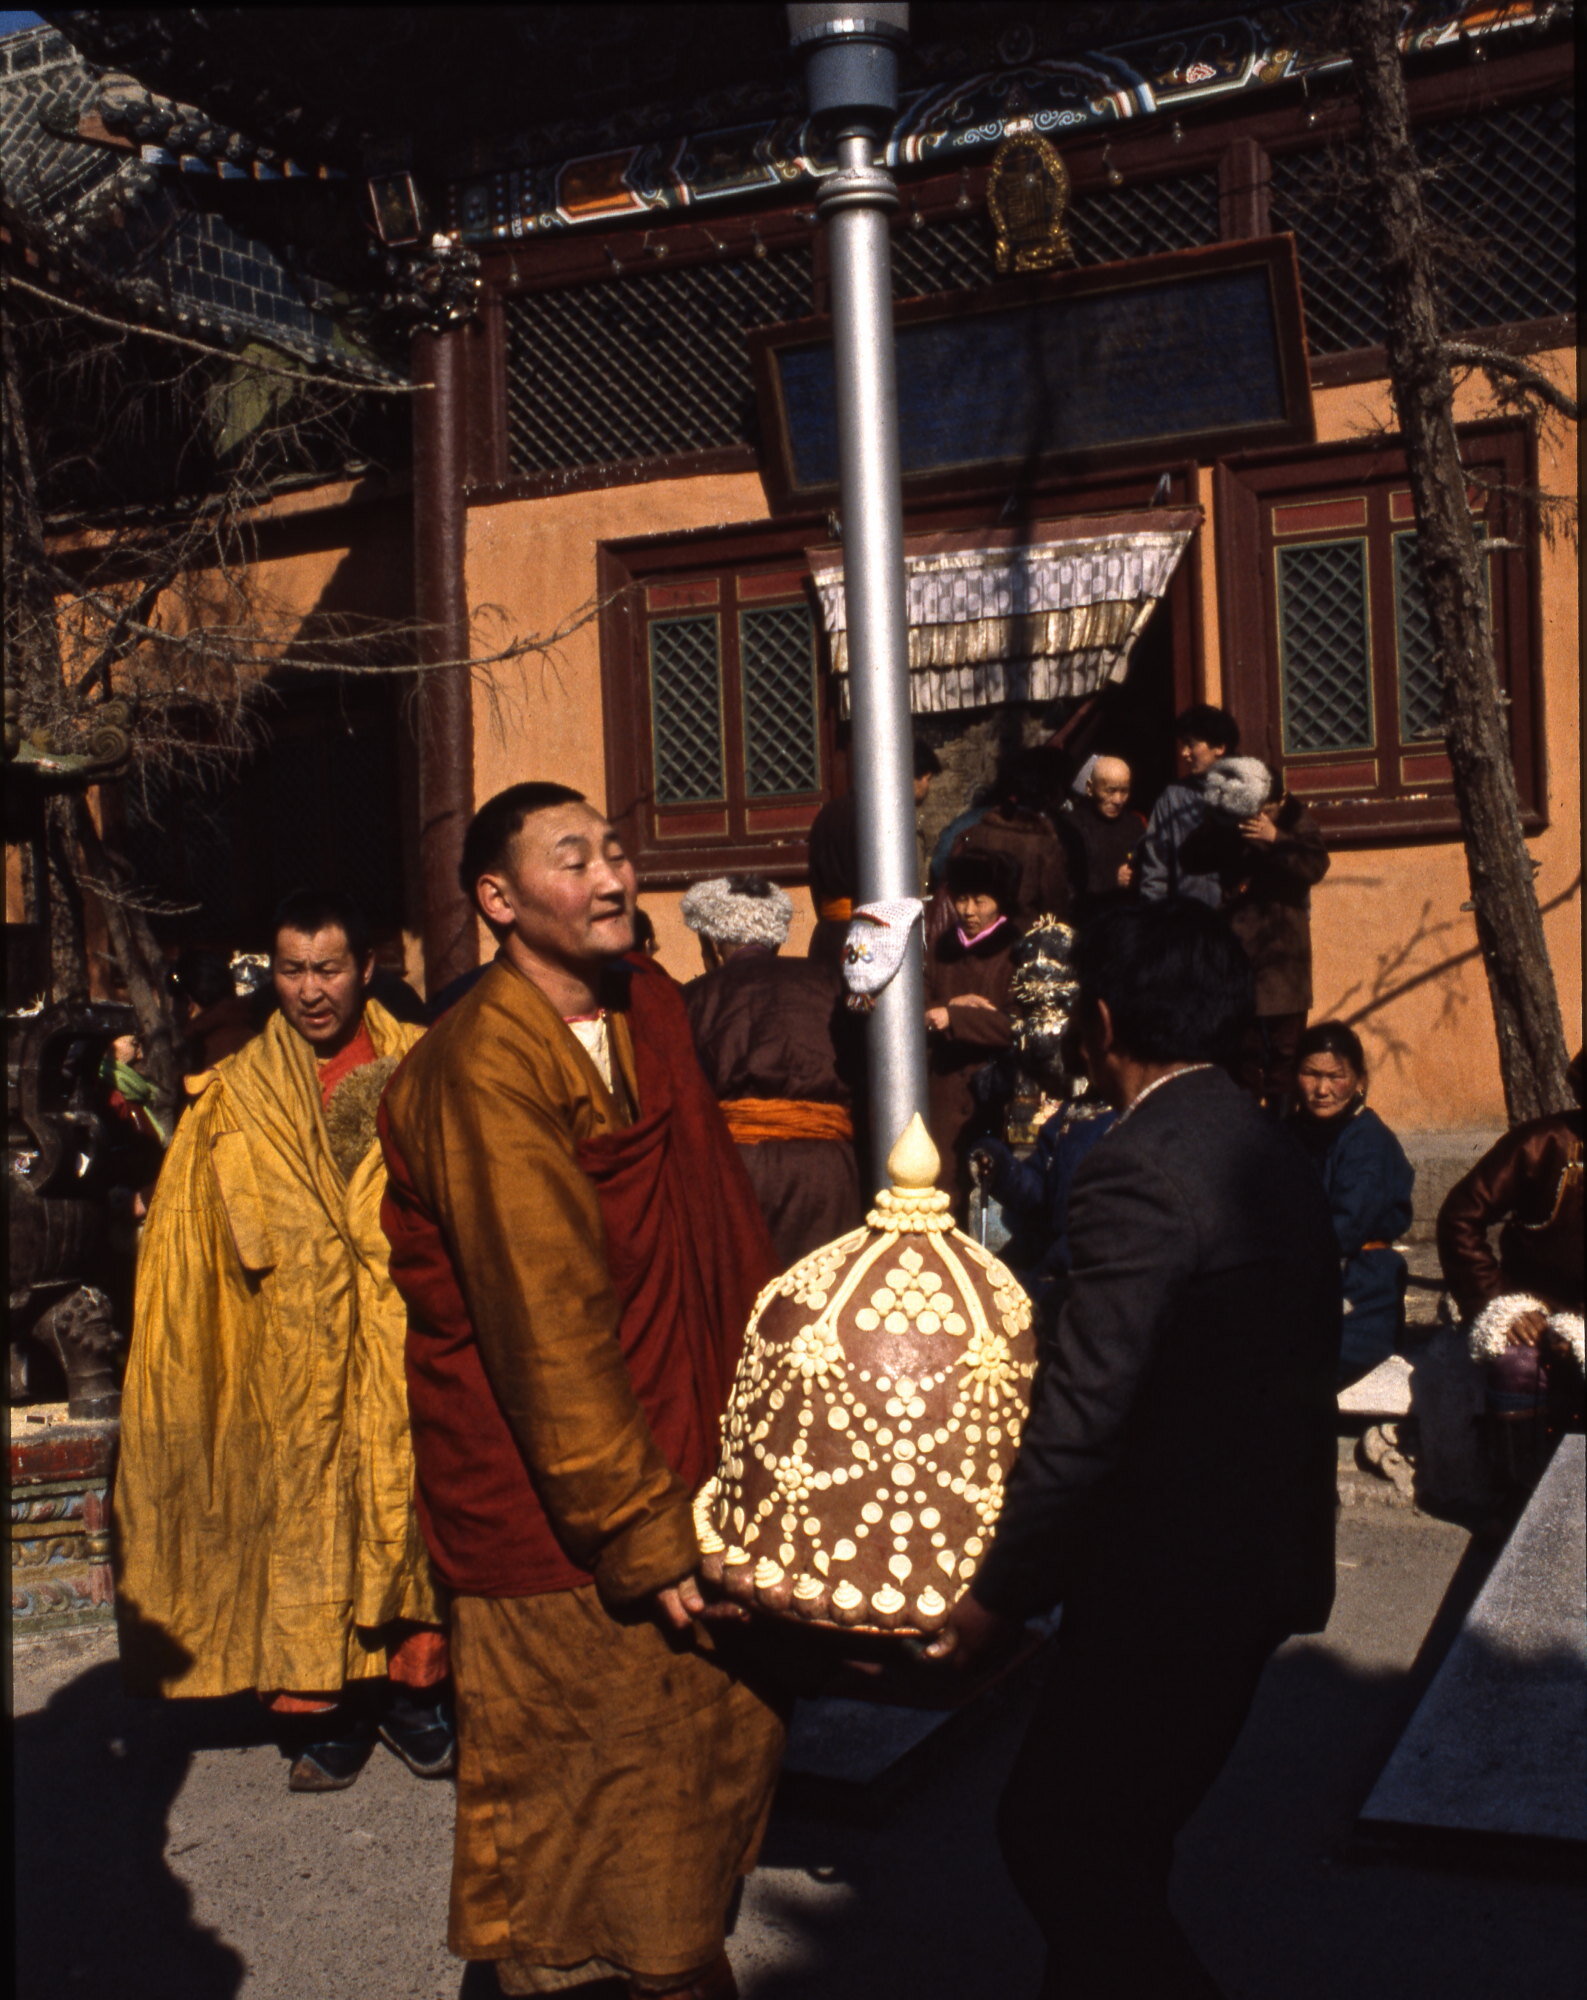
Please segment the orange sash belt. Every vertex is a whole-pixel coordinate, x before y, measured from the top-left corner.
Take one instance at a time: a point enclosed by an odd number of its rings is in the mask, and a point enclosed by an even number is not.
[[[723,1101],[721,1108],[733,1140],[740,1145],[753,1145],[770,1141],[803,1139],[837,1141],[853,1139],[853,1124],[849,1111],[837,1103],[798,1100],[743,1098]]]
[[[1386,1241],[1374,1240],[1363,1243],[1360,1247],[1360,1252],[1389,1250],[1393,1248],[1392,1244]]]
[[[823,901],[818,901],[816,907],[818,918],[824,921],[838,921],[847,922],[852,919],[854,906],[851,898],[839,898]]]

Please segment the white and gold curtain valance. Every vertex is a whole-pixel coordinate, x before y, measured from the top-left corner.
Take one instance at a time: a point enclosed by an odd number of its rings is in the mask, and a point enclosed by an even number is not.
[[[1017,544],[951,550],[905,542],[911,707],[915,713],[933,713],[1018,701],[1040,701],[1093,694],[1111,680],[1123,680],[1132,646],[1164,592],[1200,518],[1199,510],[1178,509],[1123,519],[1100,531]],[[811,550],[812,568],[837,673],[847,676],[848,654],[843,574],[839,550]]]

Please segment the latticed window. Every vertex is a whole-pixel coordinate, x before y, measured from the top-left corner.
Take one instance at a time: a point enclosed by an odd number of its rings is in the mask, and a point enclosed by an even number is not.
[[[1557,97],[1426,125],[1415,134],[1418,152],[1429,173],[1425,194],[1430,214],[1448,230],[1453,248],[1438,258],[1448,326],[1464,329],[1524,322],[1574,313],[1576,300],[1574,115],[1572,100]],[[1296,233],[1310,345],[1319,354],[1377,346],[1384,342],[1384,311],[1373,228],[1359,148],[1343,147],[1274,158],[1272,169],[1272,228]]]
[[[801,317],[812,311],[810,250],[799,247],[754,257],[681,268],[648,270],[603,282],[514,296],[505,305],[508,459],[514,475],[630,462],[754,442],[754,389],[745,336],[753,328]]]
[[[1373,747],[1367,544],[1361,539],[1336,542],[1306,543],[1279,548],[1277,581],[1284,702],[1284,748],[1292,754]]]
[[[724,868],[796,868],[803,862],[804,834],[825,796],[827,748],[819,637],[804,566],[785,559],[771,567],[764,561],[705,572],[629,574],[626,613],[607,629],[605,680],[614,808],[624,820],[644,879],[657,882]]]
[[[1217,174],[1209,171],[1091,191],[1075,197],[1065,220],[1079,265],[1119,261],[1215,242],[1221,233]],[[991,223],[982,211],[927,221],[905,221],[893,231],[893,294],[901,298],[978,288],[997,281]]]
[[[1289,755],[1374,748],[1376,738],[1370,573],[1371,543],[1364,537],[1327,542],[1282,544],[1276,550],[1276,586],[1283,693],[1283,745]],[[1398,734],[1403,742],[1434,741],[1442,736],[1442,676],[1434,644],[1414,530],[1392,532],[1388,580],[1391,588]],[[1401,519],[1409,509],[1408,492],[1390,494],[1390,516]]]
[[[1396,625],[1401,733],[1406,740],[1433,739],[1442,735],[1442,678],[1432,636],[1420,564],[1417,558],[1417,537],[1413,531],[1400,531],[1393,536]],[[1485,590],[1489,581],[1486,565],[1481,575]]]
[[[1454,827],[1451,776],[1442,743],[1442,667],[1434,642],[1417,545],[1412,497],[1399,454],[1328,451],[1287,465],[1227,469],[1220,477],[1219,520],[1224,562],[1226,694],[1251,752],[1276,761],[1291,789],[1315,803],[1335,830],[1386,835]],[[1536,816],[1543,804],[1528,572],[1531,561],[1519,495],[1527,479],[1524,434],[1512,426],[1485,426],[1467,441],[1463,456],[1472,480],[1467,494],[1479,538],[1500,543],[1485,563],[1483,582],[1501,687],[1507,699],[1523,807]]]

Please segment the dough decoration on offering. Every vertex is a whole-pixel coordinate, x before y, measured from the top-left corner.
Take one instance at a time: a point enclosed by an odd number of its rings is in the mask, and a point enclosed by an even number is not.
[[[726,1418],[718,1468],[693,1503],[703,1574],[733,1597],[783,1617],[828,1627],[922,1635],[940,1628],[990,1542],[1026,1412],[1036,1358],[1029,1300],[1007,1268],[952,1225],[949,1197],[935,1187],[939,1157],[918,1115],[888,1156],[891,1187],[880,1192],[864,1227],[816,1250],[762,1291],[750,1323]]]

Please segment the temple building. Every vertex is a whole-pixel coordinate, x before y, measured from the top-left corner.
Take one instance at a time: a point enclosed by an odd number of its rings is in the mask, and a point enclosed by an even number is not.
[[[315,10],[293,32],[326,40],[310,87],[268,43],[267,9],[218,11],[197,49],[184,10],[78,10],[0,46],[0,148],[57,147],[48,198],[6,197],[10,239],[75,295],[208,340],[262,342],[371,388],[418,382],[363,463],[308,471],[259,525],[272,588],[310,623],[329,606],[422,621],[427,675],[299,675],[278,687],[264,745],[219,800],[124,805],[138,865],[194,938],[242,943],[299,878],[341,873],[432,991],[482,949],[453,875],[460,830],[476,804],[518,778],[558,778],[605,802],[627,836],[668,969],[698,970],[678,899],[700,875],[753,868],[795,897],[794,952],[810,935],[806,834],[823,802],[849,788],[841,539],[821,357],[830,283],[815,206],[821,174],[777,6]],[[1327,7],[1000,5],[914,7],[901,113],[887,151],[902,196],[893,229],[914,712],[945,766],[924,817],[932,838],[1015,746],[1057,741],[1077,759],[1101,738],[1129,754],[1143,810],[1172,772],[1172,717],[1194,701],[1217,702],[1325,827],[1334,860],[1313,901],[1316,1015],[1350,1019],[1367,1044],[1376,1107],[1408,1129],[1497,1124],[1504,1108],[1417,564],[1410,488],[1386,378],[1384,316],[1348,66],[1326,40]],[[1519,354],[1573,394],[1576,316],[1572,9],[1546,0],[1418,0],[1403,51],[1430,212],[1448,236],[1448,330]],[[1520,415],[1469,370],[1456,399],[1521,804],[1566,1022],[1580,1018],[1580,684],[1577,544],[1553,500],[1577,492],[1574,425]],[[1009,578],[1041,581],[1043,614],[1010,611]],[[387,313],[371,337],[348,302]]]

